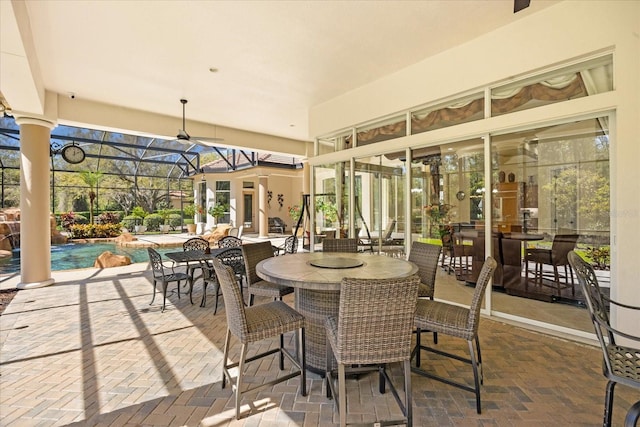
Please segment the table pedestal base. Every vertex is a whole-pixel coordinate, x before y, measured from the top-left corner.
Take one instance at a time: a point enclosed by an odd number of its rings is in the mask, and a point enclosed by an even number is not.
[[[326,344],[325,319],[329,316],[338,317],[340,293],[339,291],[320,291],[296,288],[295,293],[295,302],[296,308],[305,318],[306,362],[308,370],[324,376],[326,369]],[[333,358],[331,369],[335,368],[337,364]]]

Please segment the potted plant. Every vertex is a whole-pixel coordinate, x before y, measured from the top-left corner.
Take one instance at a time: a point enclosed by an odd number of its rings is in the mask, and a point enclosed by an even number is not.
[[[168,219],[169,219],[170,211],[167,209],[160,209],[159,211],[158,209],[158,214],[162,217],[163,223],[159,225],[160,232],[164,233],[165,234],[169,233],[170,229],[170,225]]]
[[[227,211],[228,207],[226,204],[218,203],[217,204],[210,206],[208,210],[209,216],[210,214],[213,218],[214,217],[216,225],[220,223],[221,219],[223,218]]]
[[[133,215],[138,218],[139,218],[139,224],[137,220],[134,229],[136,234],[137,233],[142,233],[146,232],[147,227],[143,224],[144,218],[149,214],[142,207],[138,206],[136,206],[132,211],[132,215]]]
[[[188,234],[195,234],[196,230],[196,225],[194,222],[194,218],[196,210],[196,204],[190,204],[183,207],[184,217],[184,223],[186,226]]]

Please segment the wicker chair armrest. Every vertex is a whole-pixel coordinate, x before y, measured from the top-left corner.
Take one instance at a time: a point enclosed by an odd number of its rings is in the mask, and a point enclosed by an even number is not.
[[[640,336],[631,335],[631,334],[620,331],[612,327],[608,324],[607,323],[600,320],[600,319],[596,318],[598,325],[619,337],[622,337],[629,340],[635,341],[640,343]]]

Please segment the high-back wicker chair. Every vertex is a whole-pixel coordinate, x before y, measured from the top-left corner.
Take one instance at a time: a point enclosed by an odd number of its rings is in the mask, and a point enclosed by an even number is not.
[[[220,260],[214,260],[213,264],[223,295],[227,320],[227,332],[224,346],[222,388],[226,386],[227,379],[235,392],[235,399],[236,419],[240,419],[240,405],[242,394],[259,390],[290,379],[300,375],[300,392],[302,396],[306,396],[306,377],[304,319],[302,315],[281,301],[275,301],[251,307],[245,307],[240,286],[231,267],[223,265]],[[265,382],[259,381],[259,385],[250,386],[243,390],[243,381],[245,374],[245,363],[265,357],[275,353],[279,353],[279,370],[284,370],[284,356],[288,358],[297,370]],[[279,335],[279,347],[255,355],[247,359],[247,349],[249,344]],[[298,331],[298,354],[295,358],[284,346],[283,334],[291,331]],[[229,358],[230,341],[233,334],[242,344],[238,362],[230,363]],[[236,377],[232,377],[229,370],[238,367]]]
[[[427,377],[475,393],[477,414],[481,414],[480,386],[483,382],[482,367],[482,361],[478,333],[481,303],[487,286],[492,276],[497,264],[493,257],[488,257],[485,261],[479,275],[471,303],[469,308],[462,307],[444,302],[420,299],[417,304],[415,319],[415,326],[417,330],[416,343],[412,356],[415,355],[416,365],[411,371]],[[455,382],[447,378],[438,376],[421,368],[421,350],[429,351],[440,355],[449,357],[472,365],[474,377],[474,388],[464,383]],[[435,333],[461,338],[467,341],[470,354],[469,359],[450,353],[423,345],[420,339],[422,330],[431,331]]]
[[[418,290],[418,298],[425,298],[434,299],[435,285],[437,269],[442,247],[437,245],[414,241],[411,247],[411,251],[407,260],[412,262],[418,266],[418,275],[420,278],[420,284]],[[437,333],[434,331],[434,343],[437,343]]]
[[[367,279],[343,278],[341,286],[338,317],[327,317],[325,324],[327,335],[327,367],[333,366],[332,355],[337,361],[337,370],[328,369],[325,376],[327,397],[335,396],[340,418],[340,426],[346,426],[347,417],[346,374],[372,370],[371,365],[378,365],[380,380],[380,393],[384,392],[386,382],[388,382],[403,414],[404,418],[397,422],[412,426],[411,373],[410,367],[412,324],[416,306],[418,287],[420,280],[418,276],[414,275],[406,278],[392,279]],[[386,371],[386,364],[401,362],[404,370],[405,402],[402,402]],[[337,377],[338,391],[336,396],[335,381]],[[384,420],[386,425],[391,425],[391,420]],[[355,367],[351,365],[370,365],[365,367]]]
[[[322,242],[322,246],[323,252],[341,252],[356,253],[358,250],[358,244],[359,240],[356,238],[342,238],[340,239],[324,239]]]
[[[577,276],[580,287],[584,295],[589,312],[603,355],[603,362],[602,367],[604,376],[608,379],[606,388],[605,407],[603,425],[610,426],[612,419],[614,392],[615,385],[619,383],[633,388],[640,389],[640,336],[622,332],[612,327],[609,318],[609,310],[612,305],[617,306],[619,310],[633,310],[640,314],[640,307],[633,306],[615,301],[601,291],[594,269],[576,253],[572,250],[568,255],[568,260]],[[631,347],[631,343],[635,343],[635,347]],[[624,345],[619,343],[624,341]]]
[[[226,249],[215,256],[215,258],[220,260],[223,264],[231,267],[236,275],[236,277],[242,286],[242,280],[245,274],[245,269],[242,250],[240,247],[232,247]],[[207,288],[208,284],[214,285],[215,297],[214,316],[217,312],[218,304],[218,299],[220,295],[220,289],[216,274],[212,267],[211,267],[203,261],[203,293],[200,306],[205,308],[206,304]]]
[[[249,306],[253,305],[254,295],[264,296],[282,300],[283,296],[293,293],[294,288],[277,284],[263,280],[256,274],[256,265],[263,260],[274,256],[273,247],[269,241],[262,242],[242,245],[243,255],[245,266],[245,271],[247,283],[247,287],[249,294]]]
[[[407,260],[412,262],[418,266],[418,275],[421,280],[418,293],[418,298],[434,298],[435,282],[439,259],[442,248],[438,245],[431,244],[414,241],[411,247],[411,251]]]
[[[220,239],[217,243],[219,248],[226,248],[237,247],[242,246],[242,239],[241,239],[237,237],[228,235]]]
[[[180,298],[180,282],[184,280],[186,282],[190,279],[187,274],[180,272],[175,272],[172,267],[170,272],[166,272],[163,264],[161,255],[157,251],[152,248],[148,248],[148,252],[153,273],[153,286],[154,286],[152,299],[149,305],[152,305],[155,299],[157,283],[160,283],[163,295],[162,312],[165,310],[167,289],[169,283],[177,282],[178,298]]]

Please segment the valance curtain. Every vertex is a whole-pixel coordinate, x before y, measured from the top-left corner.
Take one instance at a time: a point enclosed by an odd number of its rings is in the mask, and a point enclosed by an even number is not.
[[[499,115],[516,110],[531,101],[556,102],[587,96],[589,94],[606,91],[599,82],[603,80],[589,72],[583,72],[553,77],[544,81],[530,85],[510,88],[503,90],[492,90],[492,115]],[[484,99],[480,98],[466,102],[454,104],[435,110],[419,114],[413,114],[411,121],[411,133],[415,134],[436,129],[483,118],[484,114]],[[406,120],[396,122],[357,133],[358,146],[366,145],[391,139],[407,136]],[[351,144],[351,135],[344,138],[347,144]],[[583,76],[592,88],[588,92]]]

